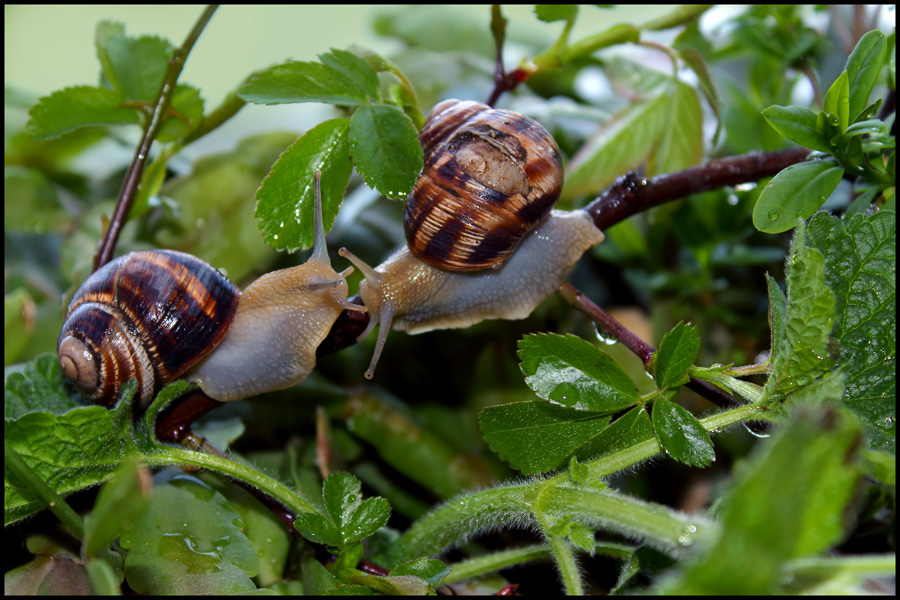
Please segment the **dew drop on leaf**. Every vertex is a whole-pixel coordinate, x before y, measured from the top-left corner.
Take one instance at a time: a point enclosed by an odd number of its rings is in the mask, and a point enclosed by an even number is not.
[[[773,221],[777,220],[779,218],[780,212],[776,210],[770,210],[768,214],[768,218]]]

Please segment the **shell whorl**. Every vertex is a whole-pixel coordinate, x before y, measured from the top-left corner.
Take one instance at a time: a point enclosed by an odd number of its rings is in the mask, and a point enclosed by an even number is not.
[[[160,388],[177,378],[209,354],[224,338],[233,320],[241,290],[205,261],[184,253],[166,250],[132,252],[109,263],[89,277],[79,289],[69,306],[65,322],[58,341],[59,362],[64,372],[97,401],[110,405],[118,399],[121,385],[131,379],[138,379],[137,394],[141,403],[149,402]]]
[[[434,107],[419,136],[425,156],[425,165],[407,202],[405,212],[405,226],[409,250],[422,260],[444,269],[456,271],[473,271],[502,266],[525,236],[546,218],[559,196],[563,179],[558,147],[546,129],[534,120],[521,114],[470,101],[447,100]]]

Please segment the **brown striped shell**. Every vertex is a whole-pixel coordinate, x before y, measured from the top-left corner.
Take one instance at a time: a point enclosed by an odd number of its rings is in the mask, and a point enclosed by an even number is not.
[[[118,400],[121,385],[133,378],[137,380],[136,397],[141,404],[148,403],[161,388],[177,378],[209,354],[224,338],[234,317],[241,291],[209,264],[188,254],[166,250],[131,252],[109,263],[90,276],[77,291],[70,305],[58,342],[58,358],[63,371],[98,402],[111,405]]]
[[[433,108],[419,136],[425,155],[425,165],[407,202],[405,212],[405,230],[410,251],[420,259],[440,268],[455,271],[474,271],[502,266],[525,236],[545,219],[559,196],[563,180],[558,146],[545,128],[532,119],[521,114],[470,101],[446,100]]]

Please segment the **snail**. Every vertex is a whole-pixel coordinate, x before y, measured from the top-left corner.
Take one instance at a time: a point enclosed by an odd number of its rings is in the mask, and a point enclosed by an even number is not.
[[[315,171],[314,250],[307,263],[263,275],[242,291],[212,266],[191,255],[168,250],[137,251],[114,260],[91,275],[81,286],[70,303],[58,343],[58,358],[63,372],[97,401],[111,406],[118,398],[121,385],[132,378],[138,381],[136,396],[141,404],[147,404],[162,387],[185,374],[213,399],[227,401],[288,387],[305,379],[315,366],[316,349],[344,309],[363,311],[367,308],[348,302],[346,277],[354,267],[337,274],[331,267],[326,248],[321,204],[320,171]]]
[[[343,247],[338,253],[351,261],[365,275],[358,291],[370,315],[369,324],[357,340],[363,339],[380,324],[374,355],[365,376],[371,380],[390,329],[416,334],[436,329],[463,328],[489,318],[525,319],[542,301],[560,287],[565,271],[604,237],[585,210],[566,212],[552,209],[562,188],[562,168],[556,143],[547,130],[528,116],[470,101],[447,100],[433,107],[419,136],[425,155],[425,165],[407,201],[405,212],[407,244],[374,269]]]

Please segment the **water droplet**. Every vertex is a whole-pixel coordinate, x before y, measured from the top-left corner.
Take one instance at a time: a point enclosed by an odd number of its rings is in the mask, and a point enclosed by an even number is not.
[[[780,211],[776,210],[772,210],[768,212],[768,216],[769,220],[774,221],[778,219],[780,215]]]
[[[278,239],[278,235],[276,233],[274,236],[273,234],[273,239],[276,240]]]
[[[738,205],[739,199],[736,194],[730,194],[727,199],[728,204],[732,206]]]
[[[196,227],[199,229],[203,229],[205,226],[205,219],[203,218],[198,218],[195,223]]]
[[[597,340],[607,345],[612,345],[616,344],[618,340],[615,336],[600,330],[594,323],[594,329]]]
[[[742,423],[743,427],[752,435],[757,438],[764,439],[770,437],[770,434],[766,433],[766,431],[758,428],[760,427],[754,422],[747,423]]]

